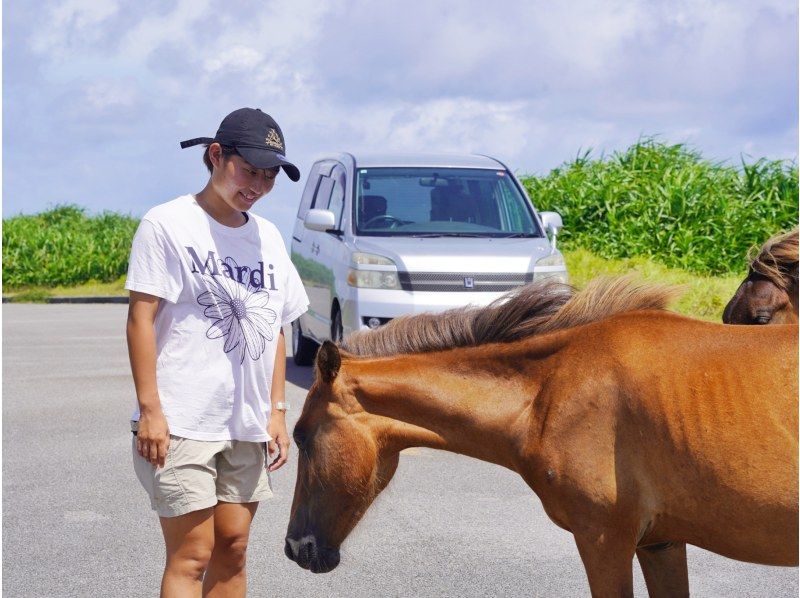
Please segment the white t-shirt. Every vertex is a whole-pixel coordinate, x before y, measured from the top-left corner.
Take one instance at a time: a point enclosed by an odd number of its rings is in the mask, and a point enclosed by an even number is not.
[[[172,435],[198,440],[241,440],[259,442],[270,440],[266,430],[271,408],[270,393],[274,363],[281,326],[291,322],[307,310],[309,301],[276,227],[267,220],[250,213],[244,226],[233,228],[218,223],[198,205],[193,195],[186,195],[151,209],[143,218],[134,238],[125,288],[163,298],[155,319],[157,350],[157,384],[162,407]],[[139,421],[138,404],[132,419]]]

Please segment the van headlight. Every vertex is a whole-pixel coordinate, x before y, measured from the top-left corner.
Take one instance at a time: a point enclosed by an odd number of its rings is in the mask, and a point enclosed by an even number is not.
[[[563,256],[560,252],[556,252],[539,259],[534,266],[534,280],[540,280],[546,278],[552,278],[564,283],[568,283],[568,278],[564,261]]]
[[[556,252],[539,259],[535,264],[535,268],[546,266],[558,266],[564,269],[564,261],[563,256],[560,252]]]
[[[351,256],[351,266],[348,271],[347,281],[350,286],[361,288],[368,288],[397,290],[401,289],[396,265],[394,261],[384,256],[360,252],[354,252]]]
[[[391,289],[397,290],[401,289],[398,276],[396,272],[385,272],[365,270],[356,270],[351,268],[348,273],[347,281],[350,286],[362,288]]]

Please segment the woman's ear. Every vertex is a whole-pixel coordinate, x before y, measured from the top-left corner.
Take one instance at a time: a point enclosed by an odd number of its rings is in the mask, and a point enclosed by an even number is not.
[[[214,169],[219,168],[222,160],[222,150],[221,145],[217,142],[213,142],[208,147],[208,156],[211,163]]]

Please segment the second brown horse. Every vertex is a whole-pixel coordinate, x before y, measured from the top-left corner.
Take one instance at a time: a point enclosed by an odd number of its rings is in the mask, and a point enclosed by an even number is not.
[[[730,324],[785,324],[798,322],[798,227],[788,232],[776,235],[770,238],[749,261],[748,274],[724,309],[723,322]]]

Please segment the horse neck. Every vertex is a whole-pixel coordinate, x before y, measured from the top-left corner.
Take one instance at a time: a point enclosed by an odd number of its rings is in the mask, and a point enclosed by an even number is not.
[[[447,450],[513,468],[528,430],[528,414],[542,376],[536,373],[536,362],[527,361],[525,373],[513,368],[512,364],[518,363],[513,357],[492,355],[498,345],[443,352],[400,356],[389,359],[360,359],[343,364],[352,394],[364,412],[367,422],[381,438],[381,444],[395,450],[418,446]]]

